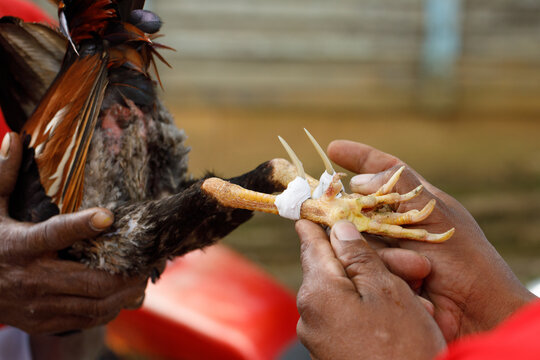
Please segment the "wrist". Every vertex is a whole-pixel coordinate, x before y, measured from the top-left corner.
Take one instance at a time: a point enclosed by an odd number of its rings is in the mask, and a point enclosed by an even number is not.
[[[465,335],[475,333],[492,330],[517,312],[522,308],[538,299],[535,295],[530,292],[527,288],[520,284],[515,284],[512,289],[507,289],[500,292],[500,296],[492,297],[487,298],[485,304],[477,304],[474,309],[467,310],[475,316],[469,316],[465,315],[461,335]]]

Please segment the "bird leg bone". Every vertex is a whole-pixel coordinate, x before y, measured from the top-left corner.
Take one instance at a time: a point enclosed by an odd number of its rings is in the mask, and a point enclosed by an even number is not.
[[[351,194],[345,193],[340,179],[346,174],[334,172],[329,160],[316,142],[306,130],[327,167],[320,182],[306,175],[300,161],[284,140],[280,139],[292,159],[296,169],[285,160],[277,159],[272,161],[274,167],[273,180],[288,188],[281,194],[275,195],[252,191],[218,178],[210,178],[204,181],[202,189],[218,200],[223,206],[252,210],[281,215],[295,220],[306,219],[331,227],[340,220],[347,220],[353,223],[359,231],[383,236],[435,243],[444,242],[454,234],[453,228],[443,234],[434,234],[422,229],[405,228],[401,226],[415,224],[427,218],[434,209],[436,201],[431,199],[422,210],[411,210],[404,213],[399,213],[392,210],[391,205],[410,200],[420,194],[424,187],[420,186],[405,194],[391,192],[404,169],[400,168],[380,189],[371,195]],[[315,197],[319,191],[319,198]]]

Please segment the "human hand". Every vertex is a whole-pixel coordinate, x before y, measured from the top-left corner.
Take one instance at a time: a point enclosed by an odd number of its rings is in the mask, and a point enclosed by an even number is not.
[[[402,249],[382,249],[384,262],[362,237],[351,223],[340,221],[332,229],[330,241],[321,227],[306,220],[300,220],[295,225],[301,241],[301,255],[303,271],[303,282],[298,295],[298,306],[300,317],[297,330],[300,339],[315,359],[433,359],[445,346],[443,335],[427,309],[432,309],[425,301],[420,299],[401,278],[391,273],[387,268],[401,269],[398,275],[412,279],[427,275],[429,263],[421,256],[411,251]],[[398,267],[403,262],[406,267]]]
[[[58,259],[57,252],[70,246],[77,241],[95,237],[112,224],[113,216],[108,210],[99,208],[86,210],[73,214],[56,216],[39,224],[20,223],[10,218],[8,214],[9,197],[15,186],[22,152],[21,143],[17,134],[12,133],[4,139],[0,152],[0,323],[16,327],[30,333],[57,333],[71,330],[89,328],[109,322],[125,307],[138,307],[143,299],[147,278],[124,278],[120,276],[113,276],[103,271],[90,269],[80,263]]]
[[[434,317],[448,342],[467,334],[491,329],[522,306],[536,298],[519,281],[502,258],[489,242],[472,216],[457,200],[430,184],[408,166],[396,185],[396,192],[404,193],[421,184],[426,188],[419,196],[398,206],[397,211],[401,212],[422,208],[430,199],[437,199],[437,204],[432,214],[425,220],[415,226],[433,233],[441,233],[453,227],[457,229],[451,239],[441,244],[431,244],[414,241],[399,241],[398,246],[416,251],[428,257],[432,265],[432,273],[424,280],[423,293],[435,306]],[[329,157],[335,162],[348,170],[362,174],[351,180],[351,190],[365,195],[374,192],[401,166],[405,164],[397,158],[366,145],[349,141],[340,140],[331,143],[328,148]]]

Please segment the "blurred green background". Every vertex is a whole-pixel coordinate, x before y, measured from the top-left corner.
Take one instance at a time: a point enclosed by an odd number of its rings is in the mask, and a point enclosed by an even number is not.
[[[159,41],[177,50],[162,52],[173,68],[160,67],[166,103],[189,138],[191,171],[197,176],[210,169],[223,176],[233,176],[251,169],[265,160],[286,156],[277,139],[277,134],[283,136],[297,152],[309,173],[317,177],[324,168],[301,129],[307,127],[324,147],[333,139],[343,138],[364,142],[402,158],[434,184],[457,198],[472,212],[488,237],[524,282],[540,276],[540,41],[540,1],[534,0],[151,0],[146,7],[162,16],[164,23]],[[291,221],[259,213],[254,219],[227,238],[225,242],[260,264],[293,290],[299,286],[301,278],[298,243]],[[44,0],[38,2],[54,14],[56,10]]]

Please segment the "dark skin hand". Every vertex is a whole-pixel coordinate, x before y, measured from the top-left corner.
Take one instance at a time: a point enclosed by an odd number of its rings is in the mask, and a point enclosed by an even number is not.
[[[400,204],[396,211],[403,212],[413,209],[420,209],[431,199],[437,199],[436,208],[428,218],[415,226],[433,233],[441,233],[455,226],[456,231],[452,238],[441,244],[431,244],[414,241],[399,241],[396,245],[404,249],[409,249],[425,256],[430,260],[432,268],[429,276],[423,280],[422,295],[434,304],[434,318],[447,341],[452,341],[464,335],[491,329],[524,305],[536,298],[519,281],[502,258],[489,242],[472,216],[458,201],[430,184],[413,170],[407,166],[394,190],[402,194],[423,183],[425,188],[421,195],[410,201]],[[366,145],[349,141],[339,140],[331,143],[328,148],[329,157],[336,163],[352,172],[364,174],[351,179],[351,189],[355,192],[366,194],[376,191],[404,163],[397,158]]]
[[[417,278],[426,266],[426,259],[411,251],[400,249],[386,249],[380,257],[368,244],[351,223],[343,221],[334,225],[329,239],[321,227],[307,220],[300,220],[295,225],[301,241],[301,255],[303,271],[303,282],[298,295],[298,308],[301,317],[297,327],[298,336],[315,359],[433,359],[445,346],[444,337],[428,310],[433,310],[420,299],[400,276],[404,276],[410,279]],[[395,276],[390,270],[399,269],[400,262],[407,264]]]
[[[0,323],[13,326],[32,334],[48,334],[93,327],[104,324],[114,319],[123,308],[135,308],[141,306],[147,282],[146,278],[125,278],[121,276],[114,276],[99,270],[88,269],[82,263],[58,259],[57,252],[70,246],[77,241],[95,237],[112,224],[113,216],[108,210],[100,208],[91,209],[72,214],[56,216],[43,223],[35,224],[17,222],[9,217],[8,212],[9,197],[15,186],[22,152],[21,142],[17,134],[11,133],[3,142],[0,151]]]

